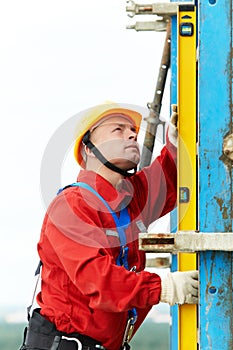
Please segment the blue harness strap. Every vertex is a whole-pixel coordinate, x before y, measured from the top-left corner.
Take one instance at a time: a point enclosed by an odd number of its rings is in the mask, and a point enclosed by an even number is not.
[[[115,263],[119,266],[124,266],[129,271],[128,258],[128,250],[126,236],[125,231],[128,227],[130,223],[130,216],[127,207],[121,208],[119,218],[109,205],[103,197],[89,185],[83,182],[76,182],[59,189],[57,194],[61,193],[65,189],[71,187],[79,187],[84,188],[88,190],[94,194],[106,207],[111,214],[114,220],[118,234],[120,242],[120,252]],[[131,320],[130,325],[134,325],[137,319],[137,313],[136,308],[132,308],[134,309],[129,310],[129,320]]]
[[[128,262],[128,247],[126,246],[127,242],[125,232],[130,223],[130,218],[127,207],[124,208],[120,210],[120,213],[119,218],[116,214],[102,196],[95,190],[89,185],[83,182],[76,182],[64,187],[60,189],[57,194],[58,194],[68,187],[79,187],[84,188],[95,194],[106,207],[111,214],[114,220],[117,230],[120,242],[120,253],[117,259],[116,264],[119,266],[123,266],[127,269],[129,269]]]

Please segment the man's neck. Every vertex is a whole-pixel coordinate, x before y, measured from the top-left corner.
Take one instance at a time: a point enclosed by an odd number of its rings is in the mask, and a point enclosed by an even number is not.
[[[120,184],[123,178],[124,178],[123,175],[120,174],[109,169],[105,166],[101,164],[102,165],[94,166],[88,166],[87,164],[86,170],[90,170],[95,172],[99,175],[106,179],[107,181],[111,183],[113,187],[117,188]]]

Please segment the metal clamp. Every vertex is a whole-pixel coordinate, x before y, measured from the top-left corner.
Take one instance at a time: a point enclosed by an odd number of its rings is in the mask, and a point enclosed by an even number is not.
[[[145,251],[150,252],[164,252],[171,253],[175,254],[181,252],[192,253],[202,251],[233,251],[233,232],[207,232],[207,233],[192,231],[178,231],[177,233],[171,234],[162,233],[158,234],[146,234],[143,236],[140,235],[139,242],[139,248]]]
[[[167,20],[161,19],[163,20],[147,21],[146,22],[142,21],[136,22],[135,24],[129,25],[126,26],[126,29],[133,29],[137,31],[155,31],[159,32],[166,31],[167,27]]]
[[[176,15],[177,13],[178,6],[184,4],[183,2],[164,3],[142,4],[136,4],[133,0],[129,0],[128,2],[127,0],[126,12],[128,12],[128,16],[132,18],[136,15],[148,15],[146,14],[152,15],[156,15],[164,17],[165,16],[169,16]],[[185,2],[185,5],[194,5],[194,4],[193,0],[189,2]]]
[[[177,15],[179,5],[184,4],[181,2],[164,3],[144,4],[137,4],[132,0],[127,1],[128,6],[126,6],[126,12],[128,12],[128,16],[132,18],[136,15],[157,15],[158,19],[154,21],[141,21],[131,25],[126,26],[127,29],[134,29],[137,31],[156,31],[160,32],[162,31],[166,31],[171,16]],[[185,5],[194,5],[194,2],[185,2]]]
[[[224,138],[223,148],[223,152],[226,157],[231,161],[233,160],[233,134],[231,134],[229,135]]]

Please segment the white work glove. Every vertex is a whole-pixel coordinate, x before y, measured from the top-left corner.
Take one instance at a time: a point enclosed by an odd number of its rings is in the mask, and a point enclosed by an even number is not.
[[[161,290],[160,301],[167,303],[171,305],[188,303],[186,304],[198,304],[198,288],[199,284],[198,279],[199,276],[198,271],[194,270],[192,271],[180,272],[178,271],[173,273],[169,272],[165,278],[161,280]]]
[[[168,137],[170,142],[176,147],[177,147],[178,141],[178,130],[177,126],[178,120],[177,105],[175,104],[171,104],[172,112],[168,127]]]

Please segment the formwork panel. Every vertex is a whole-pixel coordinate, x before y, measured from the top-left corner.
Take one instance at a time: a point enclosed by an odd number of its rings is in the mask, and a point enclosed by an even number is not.
[[[198,89],[199,95],[199,228],[201,232],[232,232],[232,168],[230,164],[226,164],[222,155],[223,140],[226,134],[230,132],[232,125],[231,109],[232,101],[232,0],[206,0],[199,2],[199,78],[199,85]],[[200,289],[199,328],[200,329],[199,346],[201,350],[219,349],[226,350],[233,349],[232,334],[232,318],[233,314],[232,297],[232,253],[207,251],[199,253]]]

